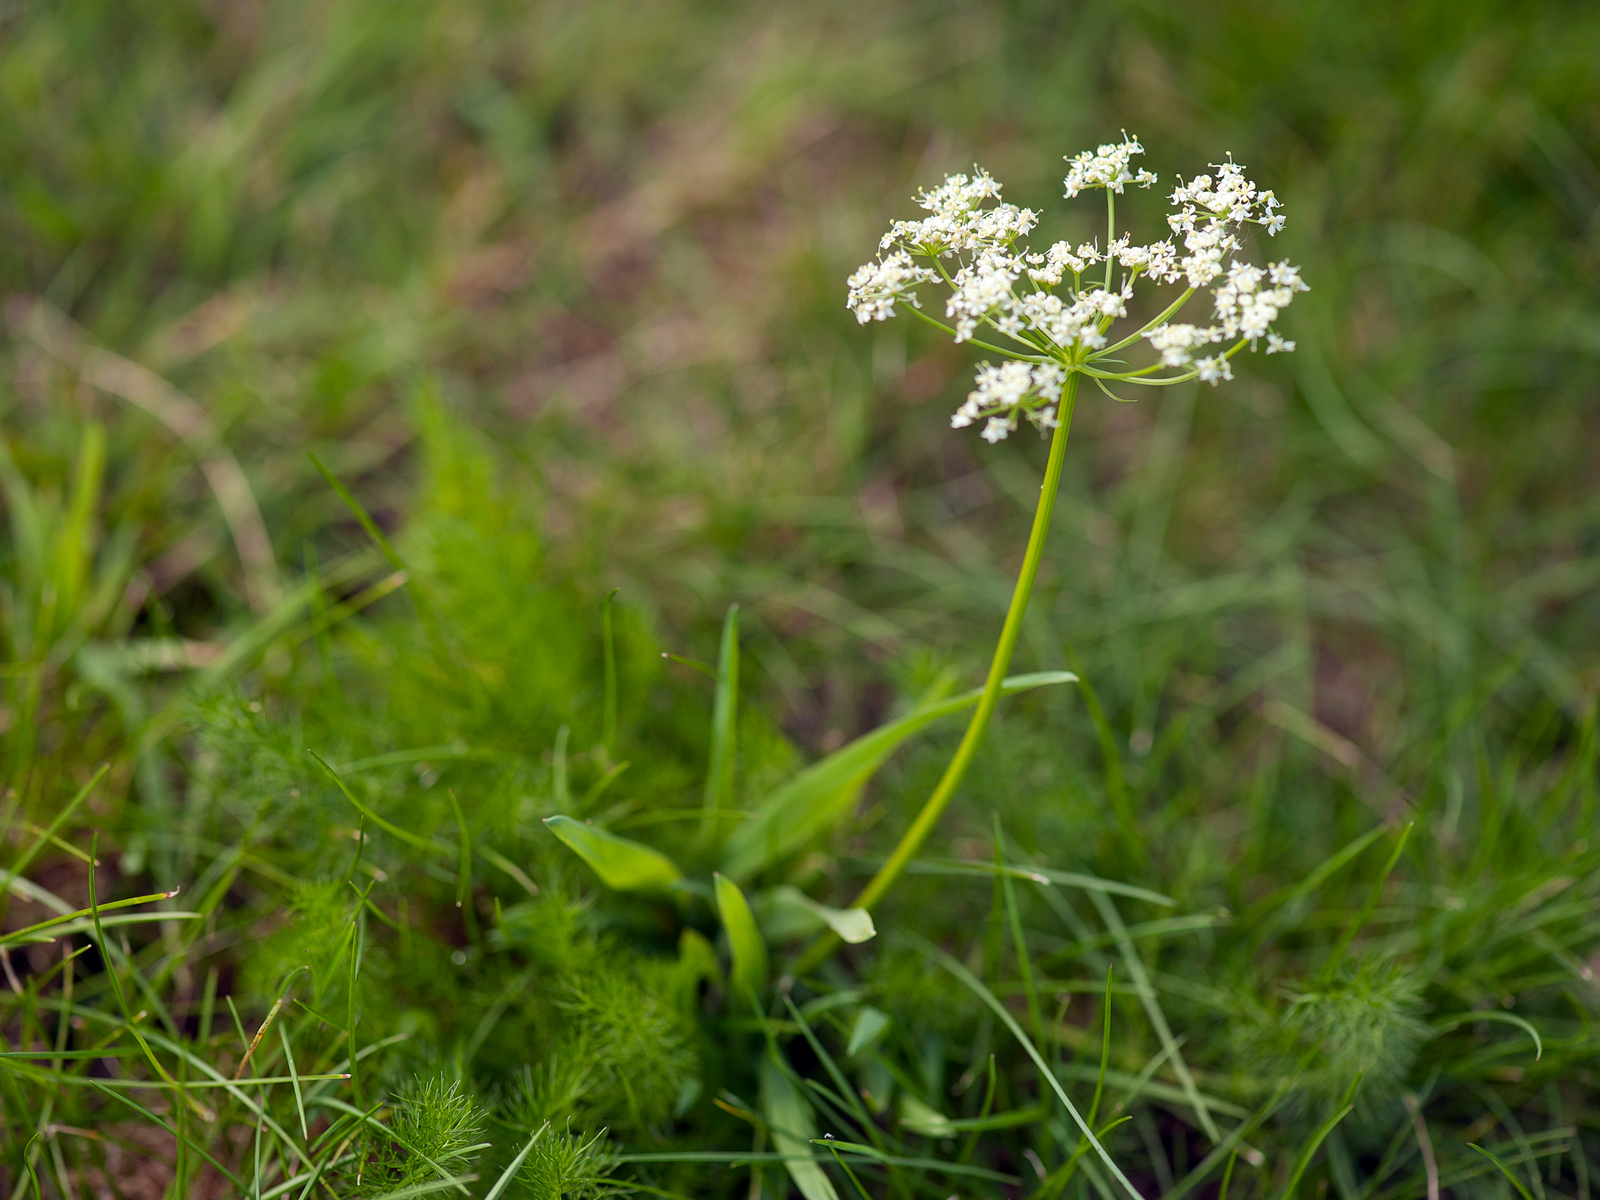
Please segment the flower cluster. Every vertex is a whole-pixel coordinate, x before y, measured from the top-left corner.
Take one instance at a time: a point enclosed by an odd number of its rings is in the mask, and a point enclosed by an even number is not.
[[[1237,340],[1254,345],[1262,336],[1268,340],[1267,354],[1292,351],[1296,345],[1270,329],[1271,324],[1292,301],[1295,292],[1308,290],[1297,269],[1285,261],[1262,268],[1236,261],[1230,264],[1225,282],[1213,291],[1215,315],[1221,324],[1210,327],[1165,323],[1142,333],[1167,367],[1184,367],[1192,361],[1191,351],[1208,343]],[[1214,384],[1232,377],[1225,364],[1208,358],[1195,363],[1199,379]]]
[[[1001,202],[988,209],[981,208],[984,200],[1000,198],[1001,185],[986,172],[976,169],[973,178],[960,173],[947,178],[944,186],[919,193],[917,203],[933,215],[919,221],[896,221],[880,241],[880,252],[896,244],[931,257],[982,252],[993,247],[1008,247],[1035,227],[1039,213]]]
[[[1038,223],[1040,213],[1001,202],[1001,185],[983,170],[949,176],[943,185],[916,197],[928,216],[916,221],[895,221],[880,242],[880,257],[850,275],[847,305],[861,323],[893,317],[899,300],[955,338],[1004,353],[1011,361],[979,366],[975,388],[951,419],[956,428],[984,419],[983,437],[1000,441],[1026,417],[1042,431],[1055,427],[1063,389],[1074,375],[1086,375],[1100,385],[1162,386],[1195,378],[1214,385],[1232,377],[1230,358],[1265,337],[1268,355],[1295,349],[1271,326],[1305,284],[1287,261],[1260,267],[1239,258],[1245,227],[1255,224],[1274,236],[1285,224],[1277,197],[1247,179],[1241,166],[1229,160],[1179,186],[1171,193],[1170,238],[1139,245],[1126,233],[1116,237],[1109,196],[1106,244],[1057,242],[1038,253],[1021,242]],[[1123,141],[1067,158],[1066,197],[1096,188],[1120,195],[1128,184],[1149,188],[1157,176],[1132,164],[1144,147],[1126,134]],[[1111,327],[1125,317],[1140,279],[1188,286],[1162,316],[1113,341]],[[1214,324],[1202,326],[1168,321],[1195,291],[1213,283]],[[915,288],[940,279],[949,287],[944,323],[921,312]],[[1136,370],[1109,356],[1143,338],[1159,358],[1154,366]],[[1014,343],[1010,348],[978,340],[986,328]],[[1105,278],[1093,284],[1083,280],[1090,268],[1102,268]],[[1229,347],[1201,357],[1201,348],[1225,341]]]
[[[1068,158],[1069,172],[1064,182],[1066,198],[1075,198],[1081,191],[1093,188],[1105,188],[1121,195],[1125,183],[1134,183],[1146,189],[1158,180],[1154,173],[1141,169],[1136,173],[1131,170],[1132,157],[1144,154],[1144,148],[1137,141],[1124,135],[1123,143],[1101,145],[1093,153],[1086,151]]]
[[[885,320],[895,315],[895,302],[902,299],[915,307],[920,307],[913,290],[917,284],[933,281],[935,274],[930,268],[916,266],[907,252],[899,251],[881,260],[865,264],[847,279],[849,291],[848,307],[855,312],[859,323],[864,324],[871,320]]]
[[[1183,237],[1186,254],[1177,264],[1193,289],[1204,286],[1223,272],[1222,256],[1241,248],[1240,232],[1246,224],[1262,225],[1270,236],[1275,236],[1283,227],[1287,218],[1274,211],[1281,206],[1272,192],[1259,190],[1244,176],[1242,167],[1230,161],[1214,165],[1218,176],[1199,175],[1187,185],[1180,183],[1171,196],[1171,202],[1178,210],[1168,216],[1169,227]]]
[[[1017,428],[1019,411],[1042,431],[1057,425],[1056,407],[1066,376],[1065,368],[1053,363],[1033,364],[1012,360],[995,367],[987,362],[980,364],[975,381],[976,387],[951,419],[952,427],[962,428],[981,418],[988,418],[981,435],[992,444],[1001,440]]]

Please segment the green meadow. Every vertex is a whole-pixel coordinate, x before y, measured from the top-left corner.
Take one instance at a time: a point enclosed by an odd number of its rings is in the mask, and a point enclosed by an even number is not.
[[[1600,1150],[1600,8],[1577,3],[1178,0],[760,5],[472,0],[38,0],[0,11],[0,1199],[439,1197],[678,1200],[1591,1200]],[[1165,237],[1166,190],[1232,154],[1289,216],[1271,245],[1311,286],[1279,322],[1294,354],[1239,354],[1228,383],[1079,393],[1041,562],[992,723],[925,841],[906,840],[979,701],[1046,479],[1048,442],[1027,425],[995,446],[949,423],[985,353],[911,319],[857,324],[844,283],[920,189],[980,165],[1041,216],[1042,240],[1103,237],[1101,202],[1063,199],[1064,158],[1129,133],[1162,183],[1117,199],[1118,220]]]

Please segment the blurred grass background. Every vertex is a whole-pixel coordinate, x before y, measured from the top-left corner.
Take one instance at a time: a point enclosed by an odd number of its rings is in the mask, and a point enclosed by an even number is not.
[[[545,541],[535,570],[593,604],[610,588],[674,649],[709,659],[725,604],[744,605],[749,691],[808,754],[838,746],[951,661],[974,678],[1002,614],[1037,489],[1043,447],[1021,437],[993,450],[947,429],[973,356],[897,324],[859,329],[844,308],[844,279],[918,187],[978,161],[1056,227],[1087,236],[1058,200],[1062,156],[1129,130],[1166,183],[1230,152],[1288,204],[1280,247],[1313,285],[1289,315],[1296,356],[1253,360],[1233,385],[1118,404],[1087,396],[1018,669],[1083,664],[1106,723],[1069,704],[1005,723],[947,834],[962,857],[984,857],[994,810],[1027,845],[1082,845],[1098,864],[1184,898],[1240,910],[1378,820],[1425,815],[1428,888],[1479,889],[1483,920],[1569,867],[1593,891],[1593,724],[1600,673],[1600,65],[1600,11],[1587,4],[1428,3],[736,4],[111,3],[17,6],[0,18],[0,286],[8,296],[0,360],[9,798],[38,819],[106,759],[141,763],[128,810],[101,810],[125,880],[142,877],[191,781],[184,762],[148,751],[147,722],[317,563],[342,563],[367,540],[305,456],[313,450],[394,530],[425,490],[418,441],[435,403],[497,444]],[[940,761],[937,742],[893,768],[860,821],[859,852],[896,831]],[[1472,931],[1454,930],[1460,997],[1493,1004],[1498,984],[1471,977]],[[251,665],[258,694],[289,687],[295,660],[271,649]],[[511,732],[548,747],[563,714],[530,704]],[[1139,229],[1159,233],[1158,197],[1130,202]],[[889,920],[929,902],[930,883],[903,891]],[[411,730],[426,741],[426,704],[411,695]]]
[[[845,6],[369,4],[350,2],[21,8],[6,19],[0,278],[13,298],[4,405],[20,471],[64,488],[84,417],[107,425],[107,528],[128,528],[152,588],[138,621],[164,608],[186,635],[204,640],[236,618],[250,591],[217,513],[178,438],[85,376],[73,353],[25,331],[23,299],[40,297],[100,345],[157,373],[200,403],[246,470],[280,561],[296,563],[342,514],[303,460],[315,448],[393,524],[410,491],[408,396],[425,387],[534,466],[546,487],[546,532],[571,568],[684,626],[710,621],[730,596],[758,605],[763,661],[805,742],[856,730],[872,718],[874,661],[912,640],[981,648],[1001,603],[1040,450],[1019,444],[990,454],[948,432],[943,414],[968,387],[969,355],[894,326],[857,331],[841,306],[841,280],[918,185],[977,160],[1007,182],[1009,198],[1057,212],[1061,154],[1130,128],[1169,178],[1232,152],[1290,204],[1284,249],[1316,284],[1297,314],[1300,355],[1221,393],[1087,406],[1049,572],[1059,598],[1038,608],[1080,639],[1111,637],[1110,621],[1149,636],[1117,657],[1131,727],[1149,728],[1160,669],[1133,660],[1195,651],[1196,614],[1245,622],[1232,636],[1299,639],[1303,701],[1356,743],[1403,723],[1418,658],[1469,676],[1483,658],[1527,657],[1526,686],[1568,712],[1594,689],[1597,321],[1594,12],[1585,5],[1083,4]],[[1161,649],[1176,604],[1184,649]]]

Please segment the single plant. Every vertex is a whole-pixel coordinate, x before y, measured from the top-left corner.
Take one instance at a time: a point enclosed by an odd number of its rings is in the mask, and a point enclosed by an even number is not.
[[[1172,190],[1169,238],[1141,246],[1116,229],[1116,198],[1130,184],[1149,189],[1158,176],[1133,164],[1144,148],[1126,134],[1122,141],[1068,158],[1065,198],[1098,189],[1106,196],[1106,244],[1056,242],[1040,254],[1023,244],[1041,214],[1000,201],[1001,184],[984,171],[949,176],[940,187],[919,193],[918,202],[930,215],[918,221],[895,221],[880,241],[880,257],[850,275],[847,305],[862,323],[895,317],[898,304],[955,339],[1003,355],[1004,362],[979,364],[974,389],[950,419],[960,429],[983,419],[982,436],[992,444],[1004,439],[1026,419],[1051,439],[1045,474],[1023,562],[984,687],[962,740],[942,777],[890,857],[853,902],[868,910],[893,886],[936,824],[972,762],[997,705],[1039,567],[1056,497],[1078,388],[1085,377],[1117,400],[1109,384],[1159,388],[1198,379],[1214,386],[1232,377],[1230,362],[1240,351],[1265,341],[1268,355],[1295,349],[1272,325],[1306,283],[1287,260],[1261,267],[1242,259],[1245,230],[1256,225],[1275,237],[1286,221],[1274,192],[1260,188],[1230,159]],[[1113,334],[1141,285],[1184,285],[1178,296],[1131,332]],[[1172,321],[1198,291],[1213,284],[1214,324],[1202,326]],[[945,324],[922,311],[918,288],[939,281],[949,288]],[[801,970],[815,965],[839,943],[830,931],[800,959]],[[1158,357],[1150,366],[1132,366],[1120,357],[1144,340]],[[991,331],[1005,342],[989,342],[976,335]],[[1224,347],[1197,358],[1202,347]]]

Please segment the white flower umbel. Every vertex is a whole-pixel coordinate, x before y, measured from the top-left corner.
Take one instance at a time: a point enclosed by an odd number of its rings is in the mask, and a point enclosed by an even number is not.
[[[986,680],[964,736],[942,777],[882,867],[856,898],[853,906],[870,910],[912,862],[968,771],[999,701],[1040,564],[1063,469],[1066,443],[1078,387],[1085,377],[1110,394],[1110,385],[1165,386],[1196,379],[1215,385],[1232,378],[1231,358],[1264,337],[1269,355],[1294,349],[1271,325],[1305,286],[1289,263],[1256,266],[1243,255],[1243,231],[1254,224],[1274,236],[1285,223],[1275,196],[1258,188],[1231,159],[1175,189],[1167,239],[1141,245],[1115,230],[1115,198],[1130,184],[1148,188],[1157,178],[1132,162],[1144,149],[1126,134],[1122,141],[1071,157],[1064,185],[1068,199],[1095,188],[1106,193],[1107,229],[1104,245],[1058,242],[1039,252],[1023,244],[1040,214],[1000,202],[1001,185],[985,172],[950,176],[941,187],[917,196],[926,218],[895,222],[880,242],[880,257],[850,276],[848,305],[862,323],[896,316],[896,304],[954,337],[1000,357],[979,364],[974,387],[950,420],[956,429],[981,424],[981,436],[995,444],[1029,421],[1051,439],[1030,536]],[[1179,295],[1136,329],[1113,331],[1136,303],[1137,286],[1185,285]],[[1198,289],[1212,286],[1214,321],[1203,326],[1173,320]],[[944,323],[920,308],[915,289],[938,279],[949,289]],[[798,975],[815,969],[840,942],[831,932],[814,943],[793,966]],[[1157,361],[1147,367],[1130,366],[1120,355],[1147,342]],[[1102,1164],[1132,1196],[1138,1192],[1092,1135]],[[1205,1131],[1215,1142],[1221,1136],[1201,1109]]]
[[[1148,189],[1157,177],[1133,163],[1145,151],[1135,137],[1124,140],[1070,157],[1063,188],[1068,199],[1097,188],[1107,195],[1106,245],[1057,242],[1040,252],[1029,249],[1023,240],[1038,223],[1039,212],[1001,202],[1002,185],[985,171],[952,175],[940,186],[917,196],[926,218],[894,222],[880,242],[881,257],[850,276],[847,305],[861,323],[894,317],[898,301],[960,342],[970,342],[1010,361],[980,365],[975,387],[951,421],[958,428],[983,420],[982,437],[996,443],[1029,419],[1043,434],[1054,427],[1064,385],[1082,375],[1109,393],[1110,385],[1161,386],[1197,379],[1214,385],[1232,378],[1230,360],[1247,345],[1254,349],[1264,337],[1269,355],[1295,349],[1272,325],[1306,285],[1288,262],[1258,265],[1243,257],[1245,231],[1255,225],[1272,237],[1285,225],[1281,202],[1246,177],[1243,167],[1229,159],[1171,191],[1170,237],[1143,245],[1115,229],[1115,199],[1129,184]],[[1137,288],[1182,284],[1183,291],[1156,316],[1123,335],[1112,328],[1127,316]],[[1198,289],[1211,288],[1214,322],[1205,326],[1172,321]],[[948,286],[944,323],[922,311],[916,289],[936,281]],[[1118,356],[1143,339],[1158,360],[1146,367],[1130,367]],[[1197,355],[1216,342],[1225,347],[1202,358]]]

